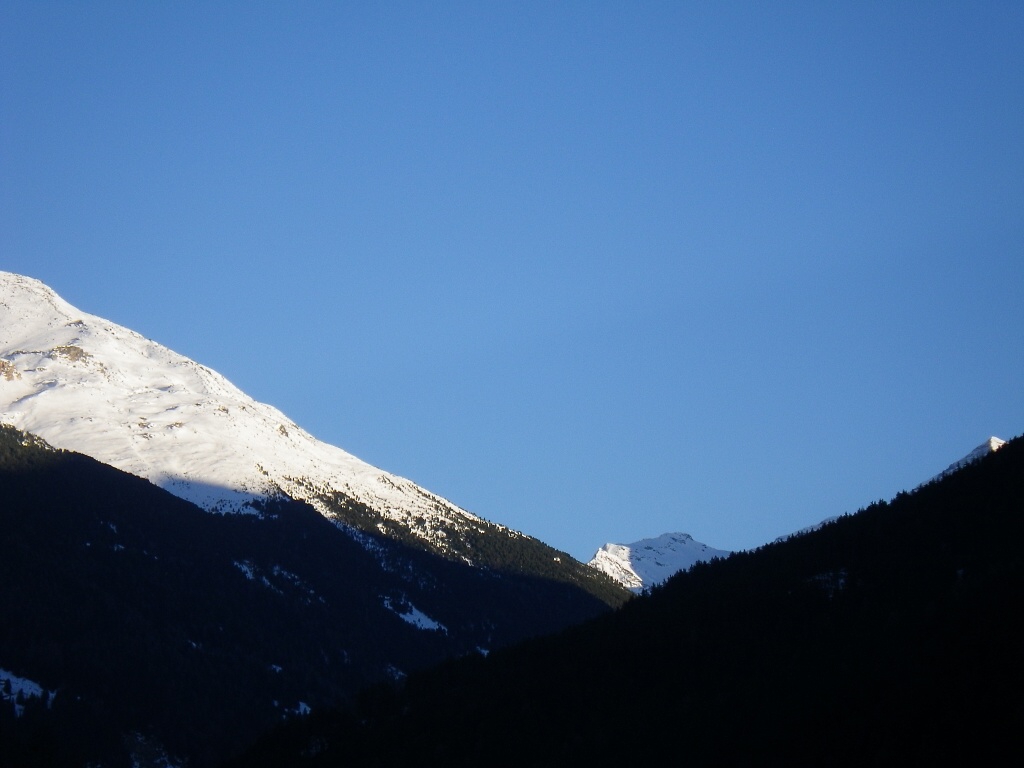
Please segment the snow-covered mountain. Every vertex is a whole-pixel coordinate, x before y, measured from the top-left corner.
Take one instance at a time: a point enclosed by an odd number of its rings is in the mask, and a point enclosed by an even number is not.
[[[405,479],[372,466],[338,448],[319,441],[273,407],[254,401],[218,373],[108,320],[79,311],[38,280],[0,271],[0,421],[40,436],[55,447],[73,450],[142,477],[212,512],[252,512],[259,502],[283,494],[310,503],[325,515],[334,515],[332,501],[344,496],[366,506],[386,524],[401,527],[436,549],[446,549],[454,531],[493,529],[515,537],[517,532],[491,524]]]
[[[664,581],[677,572],[688,569],[697,562],[708,561],[716,557],[727,557],[731,552],[712,548],[693,539],[690,535],[683,533],[667,533],[655,538],[645,539],[629,544],[606,544],[598,550],[588,565],[604,573],[633,591],[637,592]]]

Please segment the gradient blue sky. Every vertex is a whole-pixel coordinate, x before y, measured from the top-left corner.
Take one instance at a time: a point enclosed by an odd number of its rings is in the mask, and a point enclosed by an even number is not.
[[[0,268],[40,278],[79,308],[112,319],[218,370],[257,399],[273,404],[318,437],[421,484],[484,517],[519,528],[583,559],[605,541],[625,542],[678,529],[718,548],[746,548],[917,484],[989,437],[1024,433],[1024,3],[437,2],[379,3],[53,3],[0,1]]]

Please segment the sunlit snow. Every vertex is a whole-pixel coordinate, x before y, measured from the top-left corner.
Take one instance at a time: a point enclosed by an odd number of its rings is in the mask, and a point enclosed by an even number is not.
[[[418,609],[407,602],[405,602],[397,607],[390,598],[385,598],[384,603],[386,607],[408,623],[420,629],[447,633],[447,629],[440,623],[434,620]]]
[[[627,545],[607,543],[597,551],[588,565],[601,571],[633,591],[637,592],[664,581],[676,573],[687,569],[699,562],[708,561],[716,557],[727,557],[731,552],[712,548],[693,539],[690,535],[683,533],[667,533],[655,538],[645,539]]]
[[[480,519],[401,477],[387,473],[311,436],[274,407],[256,402],[214,371],[110,321],[79,311],[37,280],[0,271],[0,421],[41,437],[57,448],[72,449],[144,478],[212,512],[254,512],[253,503],[284,493],[330,514],[324,499],[338,492],[368,506],[382,517],[396,521],[424,539],[442,543],[444,529],[463,529]]]

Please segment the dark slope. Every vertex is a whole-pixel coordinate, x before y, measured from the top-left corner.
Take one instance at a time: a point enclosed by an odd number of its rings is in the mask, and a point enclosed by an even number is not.
[[[455,766],[544,764],[826,765],[1017,764],[1024,755],[1024,633],[1018,621],[1024,602],[1024,441],[1018,439],[978,463],[889,503],[879,502],[806,535],[695,568],[609,616],[483,659],[468,659],[411,677],[402,688],[381,689],[350,713],[301,721],[262,742],[240,765],[436,765]]]
[[[305,703],[315,708],[344,705],[365,685],[446,659],[553,631],[603,612],[607,605],[577,587],[515,570],[472,568],[382,537],[365,547],[304,504],[282,500],[261,517],[208,514],[146,482],[78,454],[54,451],[7,427],[0,429],[0,667],[58,692],[50,708],[30,698],[24,718],[14,719],[12,706],[0,702],[0,765],[76,765],[101,757],[106,765],[127,764],[124,735],[136,732],[196,765],[215,764]],[[396,614],[411,604],[444,625],[444,630],[421,630]]]

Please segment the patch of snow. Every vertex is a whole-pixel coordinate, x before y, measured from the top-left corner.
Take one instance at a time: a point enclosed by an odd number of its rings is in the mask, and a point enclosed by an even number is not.
[[[308,715],[312,712],[312,708],[305,702],[301,701],[297,702],[296,707],[285,707],[277,700],[272,700],[272,705],[276,708],[282,710],[282,715],[285,719],[296,716],[304,716]]]
[[[256,575],[254,567],[252,563],[248,561],[234,561],[233,565],[241,571],[248,580],[256,580]]]
[[[844,567],[840,569],[826,572],[816,575],[810,580],[823,590],[831,600],[835,595],[846,587],[848,580],[848,573]]]
[[[161,743],[138,732],[134,732],[125,735],[124,740],[133,768],[183,768],[188,765],[188,761],[170,755]]]
[[[403,607],[395,607],[390,598],[384,598],[384,606],[393,612],[406,622],[420,629],[432,631],[439,631],[446,634],[448,630],[442,624],[432,619],[414,606],[406,602]]]
[[[21,717],[24,712],[24,705],[18,701],[20,696],[21,701],[31,698],[41,699],[47,698],[47,707],[52,705],[53,698],[56,694],[56,690],[50,691],[44,688],[38,683],[32,680],[18,676],[0,667],[0,701],[13,702],[15,717]]]
[[[233,561],[233,565],[241,571],[248,581],[256,581],[277,594],[284,594],[284,590],[279,584],[295,590],[301,593],[301,599],[307,604],[311,604],[314,600],[325,603],[322,597],[318,596],[314,590],[297,575],[279,566],[274,566],[271,570],[270,574],[278,583],[273,582],[270,577],[251,561],[245,560],[243,561]]]
[[[396,681],[400,681],[406,678],[407,674],[399,668],[391,664],[388,664],[385,669],[385,673],[392,679]]]
[[[324,599],[316,594],[315,590],[297,575],[279,566],[275,565],[272,569],[272,574],[276,577],[285,581],[298,591],[302,592],[306,602],[309,603],[315,600],[321,603],[325,603]]]

